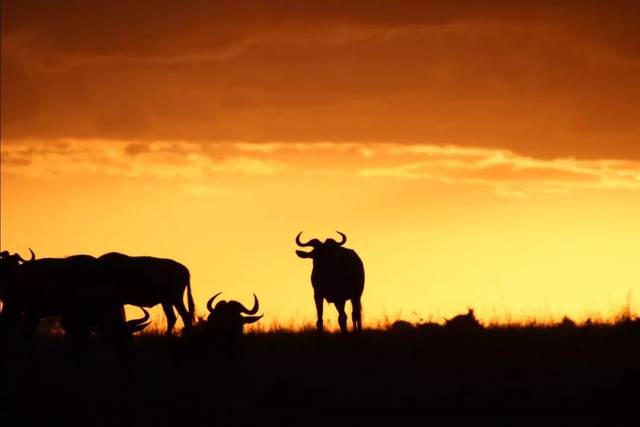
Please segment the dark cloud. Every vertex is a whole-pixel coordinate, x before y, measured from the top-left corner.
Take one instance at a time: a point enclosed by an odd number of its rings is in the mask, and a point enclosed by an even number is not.
[[[595,0],[568,0],[561,2],[528,0],[515,2],[507,0],[489,1],[485,0],[449,1],[400,0],[392,3],[385,0],[356,0],[347,2],[336,0],[297,2],[288,0],[210,1],[187,1],[155,0],[94,2],[67,0],[62,3],[45,0],[4,0],[2,18],[3,36],[18,40],[31,48],[53,56],[57,54],[157,56],[191,54],[215,51],[223,47],[266,35],[280,34],[287,38],[312,37],[319,32],[352,31],[365,28],[396,28],[410,26],[439,26],[462,22],[480,22],[509,23],[514,25],[542,23],[563,26],[632,54],[640,53],[637,41],[640,33],[637,23],[640,7],[635,1],[618,1],[612,4]]]
[[[412,142],[505,148],[538,157],[640,158],[640,19],[637,2],[566,1],[562,2],[415,1],[393,2],[364,0],[349,2],[204,2],[96,2],[3,1],[2,7],[2,138],[41,137],[208,140],[291,141],[339,140]]]

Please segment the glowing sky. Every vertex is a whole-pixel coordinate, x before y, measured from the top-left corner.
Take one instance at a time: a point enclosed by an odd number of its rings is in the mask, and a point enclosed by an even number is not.
[[[427,2],[228,2],[74,2],[2,1],[1,179],[1,247],[27,255],[29,246],[41,257],[114,251],[174,258],[190,268],[198,310],[215,291],[250,304],[252,291],[259,296],[267,323],[312,321],[314,313],[309,276],[312,262],[295,257],[295,234],[324,239],[342,230],[365,262],[364,322],[370,326],[386,317],[440,320],[474,306],[480,319],[610,315],[619,309],[630,291],[636,308],[640,303],[640,61],[640,8],[632,2]],[[325,319],[335,324],[335,310],[330,306]]]

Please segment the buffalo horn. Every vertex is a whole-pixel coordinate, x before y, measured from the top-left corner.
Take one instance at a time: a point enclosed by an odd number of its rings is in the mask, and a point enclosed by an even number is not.
[[[214,299],[219,296],[222,292],[219,292],[213,296],[208,300],[207,304],[207,308],[211,314],[214,311],[213,304]]]
[[[315,247],[321,243],[316,239],[311,239],[311,240],[307,242],[303,242],[299,239],[302,233],[302,231],[297,235],[295,240],[297,245],[301,247]]]
[[[264,316],[262,315],[258,316],[246,316],[242,317],[242,323],[244,324],[248,324],[256,322]]]
[[[253,307],[249,310],[244,305],[240,304],[241,308],[242,306],[241,312],[246,314],[253,315],[258,312],[259,307],[259,303],[256,295],[254,293],[254,303]]]
[[[148,311],[142,307],[140,307],[144,313],[143,317],[139,319],[134,319],[126,322],[127,329],[132,333],[140,331],[147,327],[151,322],[146,322],[150,319],[150,315]]]
[[[29,260],[28,261],[23,259],[19,254],[16,254],[19,260],[24,263],[26,262],[35,260],[36,257],[32,249],[30,247],[29,250],[31,254],[31,259]]]

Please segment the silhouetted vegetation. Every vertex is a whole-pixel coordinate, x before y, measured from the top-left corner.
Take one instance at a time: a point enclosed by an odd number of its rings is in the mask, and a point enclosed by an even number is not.
[[[20,420],[23,424],[64,422],[85,425],[163,425],[211,423],[221,416],[338,413],[363,415],[396,414],[436,415],[441,414],[631,414],[636,411],[640,373],[640,320],[628,319],[612,324],[589,322],[580,325],[508,326],[457,328],[432,323],[418,324],[398,322],[385,329],[365,329],[360,335],[308,332],[245,332],[243,350],[231,353],[196,333],[204,323],[196,325],[192,334],[179,337],[145,333],[135,337],[135,349],[130,359],[122,360],[111,347],[94,338],[87,354],[80,358],[70,352],[61,336],[45,336],[33,342],[13,342],[2,350],[2,417]]]
[[[209,425],[219,416],[303,414],[404,415],[558,413],[583,415],[597,413],[632,413],[635,409],[640,373],[640,321],[631,314],[630,301],[613,325],[591,321],[579,324],[566,317],[554,325],[484,325],[476,318],[472,308],[441,323],[396,321],[382,328],[360,330],[359,303],[364,284],[364,269],[356,253],[341,247],[347,237],[341,233],[342,241],[295,241],[301,247],[313,247],[311,252],[297,251],[299,256],[313,258],[312,283],[318,310],[316,325],[296,332],[261,326],[257,296],[251,309],[236,300],[207,300],[208,318],[196,319],[187,268],[171,260],[110,254],[97,258],[82,255],[61,259],[25,259],[3,252],[0,256],[3,278],[0,296],[4,297],[0,321],[0,426],[10,420],[16,425]],[[149,315],[126,322],[123,306],[127,302],[142,306],[164,305],[168,329],[130,337],[148,325]],[[338,306],[340,333],[323,333],[322,306],[324,298]],[[344,304],[351,299],[355,334],[347,334]],[[181,336],[170,335],[176,320],[172,305],[178,309],[185,326]],[[325,257],[334,263],[323,272],[316,264]],[[72,339],[80,327],[86,342]],[[186,292],[187,306],[179,299]]]

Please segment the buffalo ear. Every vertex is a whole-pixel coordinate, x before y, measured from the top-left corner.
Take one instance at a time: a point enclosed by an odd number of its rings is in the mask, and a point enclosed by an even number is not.
[[[313,251],[309,252],[305,252],[300,250],[296,250],[296,253],[299,257],[304,258],[312,258],[313,256]]]

